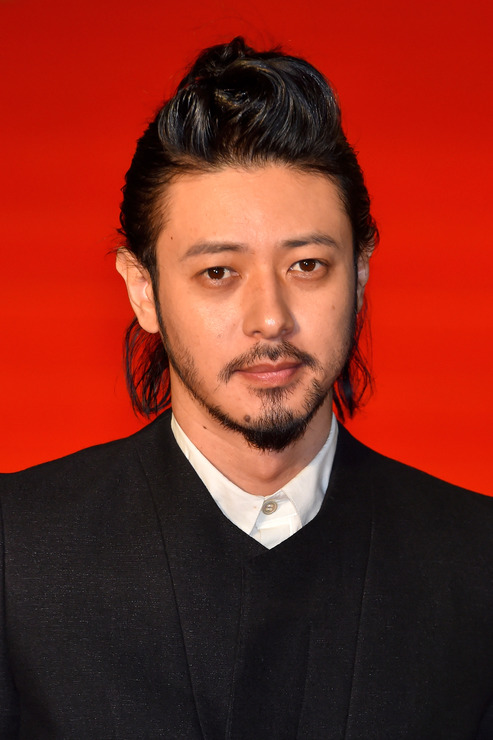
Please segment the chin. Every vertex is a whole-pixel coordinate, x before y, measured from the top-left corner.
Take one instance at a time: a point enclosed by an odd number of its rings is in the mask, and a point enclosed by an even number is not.
[[[329,394],[329,390],[323,389],[315,380],[306,396],[301,412],[297,412],[285,407],[287,390],[283,388],[269,389],[268,398],[264,398],[263,409],[256,418],[244,417],[242,422],[236,420],[218,406],[205,405],[211,416],[224,427],[243,436],[249,445],[261,451],[279,452],[285,449],[303,437],[310,422],[325,402]]]

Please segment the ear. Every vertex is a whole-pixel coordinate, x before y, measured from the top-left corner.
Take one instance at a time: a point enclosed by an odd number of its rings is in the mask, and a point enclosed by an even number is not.
[[[159,327],[150,277],[147,272],[139,263],[133,255],[127,249],[119,249],[116,258],[116,269],[125,281],[130,302],[140,325],[144,330],[150,333],[158,333]]]
[[[369,278],[369,256],[363,252],[358,258],[357,265],[357,284],[356,288],[357,300],[357,311],[362,310],[365,288]]]

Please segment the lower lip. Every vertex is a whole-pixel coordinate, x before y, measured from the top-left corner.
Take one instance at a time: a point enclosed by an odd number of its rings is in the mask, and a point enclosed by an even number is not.
[[[236,372],[241,376],[248,380],[262,385],[275,386],[285,384],[292,380],[301,367],[301,365],[297,365],[278,369],[280,370],[267,371],[241,370]]]

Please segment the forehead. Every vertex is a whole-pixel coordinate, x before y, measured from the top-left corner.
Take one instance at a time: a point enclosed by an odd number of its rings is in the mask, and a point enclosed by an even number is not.
[[[325,175],[303,171],[279,164],[270,164],[265,166],[244,168],[228,167],[212,172],[186,174],[178,177],[169,185],[163,200],[164,227],[159,240],[178,250],[188,249],[191,244],[203,240],[222,240],[254,246],[265,243],[274,244],[308,233],[324,233],[340,244],[352,243],[351,226],[336,185]]]

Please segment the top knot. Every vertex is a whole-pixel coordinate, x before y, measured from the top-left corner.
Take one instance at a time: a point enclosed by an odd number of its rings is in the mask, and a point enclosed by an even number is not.
[[[229,66],[236,61],[255,54],[255,52],[251,47],[247,46],[243,37],[237,36],[230,43],[216,45],[206,49],[200,54],[187,74],[182,80],[178,87],[178,91],[182,90],[192,85],[196,85],[220,77]]]

